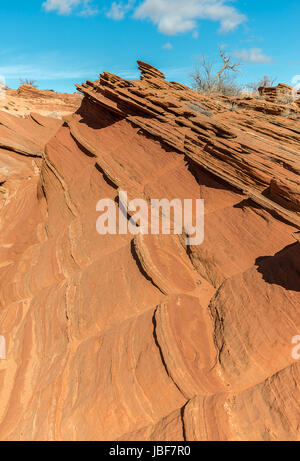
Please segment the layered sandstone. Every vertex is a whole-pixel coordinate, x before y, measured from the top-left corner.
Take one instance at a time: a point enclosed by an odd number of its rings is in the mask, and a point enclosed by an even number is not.
[[[0,439],[9,440],[299,440],[300,397],[299,392],[300,363],[292,357],[292,338],[300,333],[300,244],[297,237],[300,226],[299,192],[300,112],[296,107],[287,117],[280,105],[262,100],[203,96],[178,83],[166,81],[162,73],[148,64],[139,62],[142,78],[138,81],[128,81],[106,72],[97,80],[77,86],[84,96],[80,109],[61,121],[35,114],[21,120],[4,113],[0,114],[0,226],[0,334],[7,339],[7,360],[0,362]],[[130,196],[149,201],[153,198],[203,198],[205,202],[205,238],[202,245],[187,247],[184,238],[174,235],[99,235],[96,230],[96,203],[103,198],[117,200],[118,190],[126,190]]]
[[[61,119],[64,116],[72,113],[79,108],[82,98],[79,94],[73,94],[57,93],[51,90],[41,90],[29,84],[23,84],[16,90],[7,88],[2,93],[2,98],[0,98],[0,110],[23,118],[33,112],[37,112],[42,115]]]
[[[269,101],[272,102],[276,102],[284,100],[288,101],[292,99],[293,95],[293,89],[291,86],[284,84],[281,83],[276,86],[272,87],[262,87],[258,88],[258,91],[261,96],[265,98]]]

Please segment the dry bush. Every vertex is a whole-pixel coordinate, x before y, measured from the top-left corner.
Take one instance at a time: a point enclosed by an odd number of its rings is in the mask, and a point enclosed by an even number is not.
[[[285,105],[290,105],[294,103],[294,99],[292,95],[288,94],[284,94],[286,95],[281,95],[276,99],[276,103],[278,104]]]
[[[254,93],[258,93],[258,89],[261,87],[265,88],[269,87],[273,87],[276,83],[277,79],[275,78],[273,78],[267,75],[264,76],[264,77],[255,82],[251,82],[246,85],[246,87]]]
[[[220,94],[228,96],[236,96],[241,93],[241,89],[236,82],[234,73],[238,72],[240,63],[232,63],[231,58],[220,48],[220,56],[223,63],[219,71],[215,72],[213,63],[207,60],[205,56],[202,57],[200,64],[191,75],[193,82],[192,86],[197,92],[207,94]]]
[[[28,78],[24,79],[20,78],[19,81],[20,81],[20,85],[26,84],[27,85],[33,86],[33,87],[37,88],[38,86],[36,82],[36,80],[32,79],[26,79]]]
[[[291,115],[292,114],[290,109],[287,109],[283,111],[281,113],[282,118],[283,117],[290,117]]]
[[[229,110],[232,112],[236,112],[238,108],[238,105],[236,103],[232,102],[230,102],[229,105]]]

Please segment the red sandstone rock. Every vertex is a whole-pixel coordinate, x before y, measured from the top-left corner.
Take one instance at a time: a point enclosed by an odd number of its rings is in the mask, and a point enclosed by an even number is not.
[[[258,88],[258,90],[259,94],[267,100],[271,102],[276,102],[280,103],[281,102],[292,103],[293,92],[293,88],[291,86],[284,84],[280,83],[275,87],[262,87]]]
[[[79,94],[70,94],[58,93],[48,90],[41,90],[31,85],[23,84],[16,90],[10,89],[6,89],[4,98],[0,100],[0,110],[2,110],[9,113],[23,118],[30,115],[30,112],[37,112],[40,114],[61,119],[64,116],[73,113],[80,106],[82,98]]]
[[[282,116],[280,106],[263,100],[216,98],[202,96],[180,84],[167,82],[162,73],[141,61],[142,81],[129,81],[105,72],[97,82],[88,82],[78,87],[84,96],[80,109],[62,122],[33,113],[24,120],[0,113],[0,333],[7,339],[7,360],[0,362],[0,440],[299,440],[299,365],[292,356],[292,338],[300,333],[300,244],[295,238],[300,226],[299,193],[300,121]],[[119,189],[126,190],[132,198],[203,198],[205,202],[205,239],[203,245],[186,247],[184,238],[173,235],[99,235],[96,231],[96,204],[102,198],[116,198]]]

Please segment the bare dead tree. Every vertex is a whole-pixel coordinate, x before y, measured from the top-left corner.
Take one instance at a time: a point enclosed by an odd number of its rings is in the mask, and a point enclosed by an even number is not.
[[[193,86],[196,91],[203,93],[219,93],[227,95],[237,95],[241,91],[235,81],[233,74],[239,71],[240,63],[233,63],[231,57],[226,54],[224,50],[220,49],[219,51],[223,64],[219,71],[215,72],[213,63],[207,60],[207,59],[204,55],[201,59],[200,66],[195,69],[191,76],[193,80]]]
[[[213,91],[217,88],[218,82],[221,78],[222,80],[222,75],[226,72],[230,71],[234,72],[238,72],[241,65],[241,63],[232,63],[231,61],[231,57],[226,54],[225,51],[220,48],[219,50],[221,58],[223,62],[223,66],[222,67],[217,73],[214,79],[212,89]]]

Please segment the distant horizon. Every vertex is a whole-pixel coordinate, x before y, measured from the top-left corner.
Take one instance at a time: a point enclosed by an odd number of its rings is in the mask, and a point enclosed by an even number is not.
[[[38,81],[35,81],[33,86],[42,91],[53,91],[56,93],[61,93],[70,94],[79,93],[81,94],[79,90],[77,90],[76,85],[80,85],[88,80],[93,81],[97,81],[102,73],[107,72],[113,73],[108,70],[104,70],[99,73],[97,77],[93,79],[88,78],[82,81],[77,81],[79,82],[74,83],[74,90],[66,91],[61,91],[54,88],[50,88],[41,86]],[[188,87],[192,88],[193,84],[192,77],[189,82],[183,82],[179,80],[169,79],[166,74],[166,81],[174,81],[181,84],[185,85]],[[141,74],[139,70],[137,70],[137,74],[136,77],[131,77],[133,76],[127,78],[125,74],[122,76],[118,74],[114,74],[127,80],[140,80]],[[27,82],[21,82],[22,79],[20,79],[18,85],[17,83],[15,87],[6,85],[8,89],[17,90],[20,86]],[[279,84],[285,84],[293,87],[293,80],[289,83],[284,82],[275,80],[274,86],[277,86]],[[244,86],[241,83],[241,90],[244,92],[251,92],[251,89],[246,87],[246,82]],[[300,81],[300,77],[299,79],[296,81]],[[136,61],[141,60],[140,58]],[[247,82],[248,84],[252,82]],[[152,64],[148,62],[148,64]],[[166,72],[161,71],[164,73]],[[160,70],[162,69],[157,69]],[[138,65],[137,68],[138,69]]]
[[[53,88],[41,87],[38,82],[34,82],[33,86],[35,86],[38,90],[45,91],[53,91],[56,93],[75,94],[77,93],[82,94],[76,87],[76,85],[80,85],[85,82],[89,80],[90,81],[97,81],[102,73],[107,72],[111,72],[108,70],[106,70],[100,73],[99,73],[98,77],[93,80],[91,79],[87,79],[81,82],[74,83],[74,91],[58,91]],[[280,84],[284,84],[289,86],[292,88],[293,86],[299,89],[300,75],[296,75],[290,83],[279,81],[275,81],[273,85],[274,87]],[[178,83],[183,84],[192,89],[193,89],[193,82],[191,77],[190,82],[186,83],[174,80],[168,79],[166,74],[166,81],[174,81]],[[245,84],[244,88],[241,84],[241,91],[247,93],[256,92]],[[131,77],[127,79],[125,75],[121,77],[127,80],[140,80],[141,74],[138,69],[136,78]],[[22,82],[20,78],[19,84],[14,87],[7,86],[8,89],[17,90],[22,84],[26,84],[26,82]],[[137,61],[141,61],[139,58]],[[298,83],[297,87],[295,85]],[[117,74],[116,75],[121,76]],[[147,63],[150,64],[152,63]],[[160,70],[162,69],[157,69]]]
[[[300,74],[300,62],[296,48],[299,11],[299,1],[289,0],[283,4],[279,1],[237,0],[184,0],[129,0],[33,0],[24,6],[24,2],[17,0],[13,2],[1,1],[0,10],[2,20],[0,62],[0,76],[5,78],[7,86],[14,89],[18,88],[20,79],[34,79],[40,89],[52,89],[57,92],[72,93],[76,91],[75,85],[88,80],[96,80],[102,72],[107,71],[131,80],[140,78],[136,63],[137,59],[147,62],[165,73],[167,79],[191,86],[191,74],[203,55],[217,64],[219,47],[223,47],[235,60],[242,63],[241,73],[237,75],[237,80],[242,86],[268,75],[278,83],[293,84],[293,79]]]

